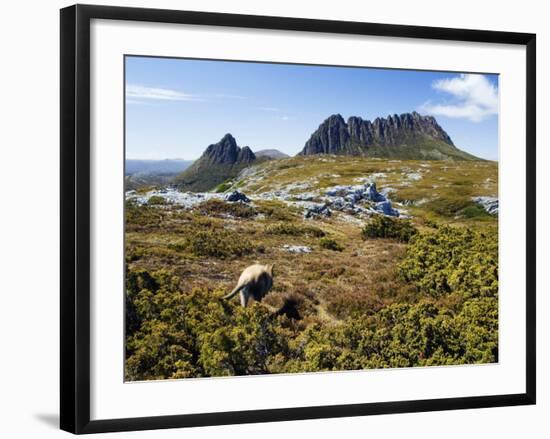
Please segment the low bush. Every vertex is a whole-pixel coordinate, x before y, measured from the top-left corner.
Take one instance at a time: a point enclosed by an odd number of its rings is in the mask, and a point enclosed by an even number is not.
[[[472,203],[461,211],[460,214],[467,218],[484,218],[492,216],[480,205],[475,203]]]
[[[156,195],[153,195],[148,199],[147,204],[150,205],[166,205],[167,203],[166,199],[164,197]]]
[[[395,239],[401,242],[408,242],[417,232],[416,228],[407,220],[402,220],[390,217],[380,215],[376,215],[362,228],[362,235],[363,239],[376,238],[384,238]]]
[[[279,235],[300,236],[325,237],[325,232],[321,229],[314,226],[298,225],[291,223],[286,222],[284,223],[280,223],[273,225],[267,226],[264,231],[269,234]]]
[[[264,307],[256,305],[243,309],[237,303],[219,300],[223,292],[195,290],[189,293],[182,293],[178,287],[179,280],[163,269],[150,273],[144,270],[128,272],[126,294],[127,325],[125,377],[128,381],[211,376],[264,374],[269,372],[269,364],[273,358],[284,354],[286,347],[284,334],[285,330],[280,328],[277,322]]]
[[[311,325],[289,344],[294,348],[285,366],[286,372],[300,372],[345,370],[379,368],[484,363],[498,362],[498,334],[497,303],[496,299],[478,298],[466,302],[460,312],[454,314],[442,307],[429,302],[422,302],[415,304],[395,304],[387,306],[370,316],[362,314],[346,319],[341,325],[324,327],[317,325]]]
[[[126,201],[125,206],[125,214],[126,232],[137,231],[143,231],[157,228],[161,222],[164,214],[163,210],[146,205],[139,205],[132,201]]]
[[[216,199],[210,199],[198,205],[196,209],[199,212],[204,215],[221,216],[228,216],[240,218],[250,218],[257,214],[256,213],[255,209],[246,204],[238,202],[228,202]]]
[[[344,250],[344,247],[336,241],[334,239],[326,237],[324,237],[320,239],[319,243],[321,247],[322,248],[335,251],[339,251],[340,252]]]
[[[280,221],[292,221],[295,217],[296,212],[294,212],[295,208],[288,206],[284,203],[280,201],[276,200],[261,200],[256,202],[258,212],[273,220]]]
[[[425,294],[435,297],[453,293],[461,300],[477,297],[491,297],[496,298],[498,293],[498,236],[496,230],[476,231],[466,228],[442,226],[435,231],[417,236],[408,247],[405,258],[398,267],[399,274],[404,281],[415,285],[418,290]]]
[[[216,257],[222,259],[234,256],[240,256],[254,249],[250,241],[238,233],[221,228],[211,228],[213,229],[204,230],[191,233],[180,241],[169,244],[168,248],[178,251],[186,251],[196,256]]]

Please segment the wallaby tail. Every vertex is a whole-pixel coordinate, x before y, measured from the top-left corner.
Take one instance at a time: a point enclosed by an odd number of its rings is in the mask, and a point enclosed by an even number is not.
[[[221,298],[225,300],[230,299],[236,295],[238,293],[244,288],[246,287],[246,284],[241,284],[243,285],[238,285],[235,289],[225,296],[224,296]]]

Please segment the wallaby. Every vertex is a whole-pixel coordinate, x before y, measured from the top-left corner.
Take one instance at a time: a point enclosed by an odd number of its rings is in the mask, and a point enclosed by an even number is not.
[[[223,297],[223,299],[230,299],[240,292],[240,301],[242,306],[246,307],[250,298],[253,297],[256,301],[260,302],[263,298],[270,290],[273,284],[273,265],[265,265],[255,264],[248,267],[242,272],[237,285],[230,293]]]

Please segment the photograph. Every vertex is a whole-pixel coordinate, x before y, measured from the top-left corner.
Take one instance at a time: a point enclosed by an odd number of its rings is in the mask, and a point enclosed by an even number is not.
[[[125,382],[368,370],[444,366],[474,367],[499,361],[499,75],[495,73],[393,69],[386,66],[323,65],[131,55],[124,56],[124,277],[124,378]]]

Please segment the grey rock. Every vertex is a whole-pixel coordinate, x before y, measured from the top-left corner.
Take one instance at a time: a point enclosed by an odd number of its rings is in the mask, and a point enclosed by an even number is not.
[[[312,249],[311,248],[307,246],[293,245],[292,245],[287,244],[283,245],[283,250],[292,253],[296,253],[300,254],[307,253],[311,253]]]
[[[477,203],[481,205],[489,214],[494,215],[498,215],[499,211],[499,202],[498,198],[494,197],[486,196],[479,196],[477,197],[473,197],[472,200]]]
[[[390,216],[398,217],[399,216],[399,212],[395,209],[392,206],[391,202],[388,200],[380,202],[379,202],[374,206],[374,210],[385,215]]]
[[[230,202],[238,202],[249,203],[250,199],[244,194],[236,190],[229,193],[224,196],[224,200]]]
[[[330,217],[332,213],[326,204],[320,203],[310,203],[310,206],[305,209],[304,214],[304,218],[307,218]]]
[[[213,164],[228,164],[232,165],[238,163],[249,163],[255,160],[256,157],[250,148],[247,146],[240,148],[237,144],[235,139],[232,135],[228,133],[217,143],[208,146],[199,160]]]
[[[344,145],[348,144],[350,136],[348,127],[342,116],[339,114],[335,114],[326,119],[312,135],[305,145],[303,151],[299,154],[304,155],[324,153],[327,154],[335,154],[339,152]]]
[[[386,197],[377,191],[376,184],[377,183],[372,183],[368,188],[365,194],[365,198],[369,200],[370,201],[377,202],[381,202],[386,201]]]
[[[293,198],[297,200],[304,201],[312,201],[319,197],[317,192],[303,192],[305,193],[301,193],[293,195]]]
[[[169,187],[158,190],[154,190],[150,191],[145,194],[138,194],[135,192],[126,192],[126,200],[131,200],[141,205],[147,204],[148,200],[153,196],[161,197],[169,204],[180,206],[186,208],[192,208],[201,203],[210,199],[223,199],[222,194],[210,193],[202,193],[182,192],[172,187]]]

